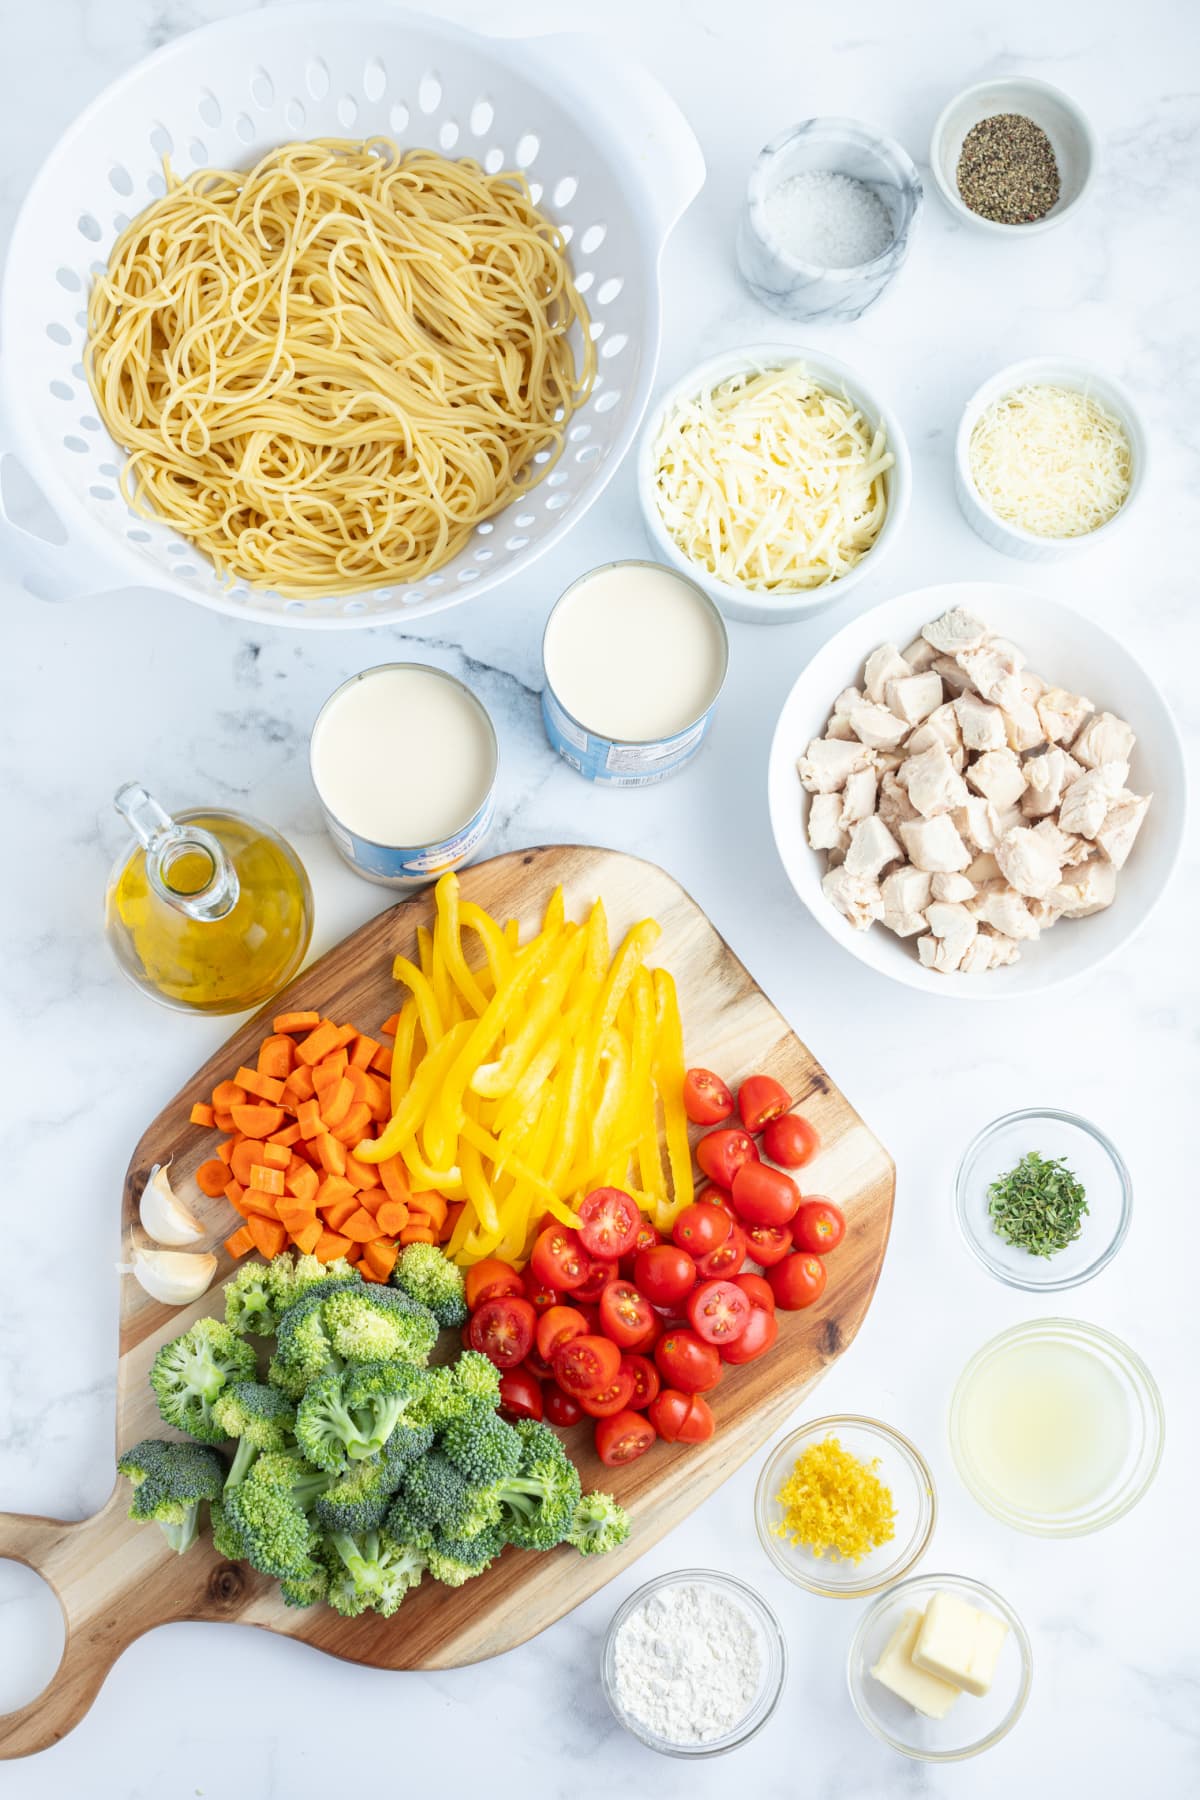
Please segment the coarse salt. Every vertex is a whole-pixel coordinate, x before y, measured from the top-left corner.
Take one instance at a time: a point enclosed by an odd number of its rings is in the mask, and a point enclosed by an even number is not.
[[[614,1647],[615,1688],[622,1707],[647,1733],[670,1744],[697,1744],[715,1741],[731,1732],[750,1712],[762,1686],[763,1652],[754,1619],[724,1590],[687,1582],[658,1590],[627,1617],[617,1634]]]
[[[768,192],[763,203],[767,225],[790,256],[816,267],[839,270],[859,267],[880,255],[894,239],[893,225],[885,205],[868,185],[852,177],[829,171],[807,171],[788,177]]]

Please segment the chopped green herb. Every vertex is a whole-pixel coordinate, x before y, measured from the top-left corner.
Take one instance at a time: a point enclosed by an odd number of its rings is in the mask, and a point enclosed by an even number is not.
[[[1080,1235],[1083,1216],[1089,1212],[1084,1187],[1061,1158],[1045,1158],[1031,1151],[1007,1174],[990,1183],[988,1208],[994,1230],[1004,1241],[1031,1254],[1048,1257],[1075,1241]]]

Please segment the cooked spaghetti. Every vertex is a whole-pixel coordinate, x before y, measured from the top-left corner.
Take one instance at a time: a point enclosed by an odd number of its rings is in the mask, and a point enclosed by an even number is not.
[[[590,390],[596,367],[588,317],[556,226],[534,206],[524,177],[376,140],[291,143],[269,153],[249,172],[205,170],[176,181],[123,232],[90,295],[86,368],[101,418],[128,458],[122,479],[126,497],[139,512],[167,522],[195,544],[225,577],[293,596],[335,595],[429,575],[455,556],[476,526],[541,478],[560,454],[569,418]]]

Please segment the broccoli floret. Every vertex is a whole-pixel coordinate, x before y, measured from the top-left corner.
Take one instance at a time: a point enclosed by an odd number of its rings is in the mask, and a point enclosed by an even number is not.
[[[328,1299],[322,1306],[323,1321],[335,1355],[349,1362],[372,1362],[397,1359],[424,1367],[436,1341],[438,1327],[433,1315],[402,1292],[375,1284],[360,1284]]]
[[[278,1313],[271,1282],[271,1265],[255,1262],[241,1265],[232,1278],[225,1283],[225,1323],[239,1335],[251,1334],[264,1337],[272,1336],[276,1328]]]
[[[303,1454],[315,1465],[337,1475],[349,1460],[360,1460],[380,1453],[406,1414],[417,1406],[423,1384],[421,1373],[405,1362],[377,1362],[354,1365],[337,1373],[326,1374],[310,1384],[296,1411],[296,1437]]]
[[[512,1428],[521,1441],[522,1453],[519,1474],[501,1482],[494,1491],[507,1539],[520,1547],[535,1550],[548,1550],[568,1537],[581,1496],[579,1475],[553,1431],[542,1423],[525,1420]]]
[[[220,1444],[227,1441],[227,1433],[213,1420],[212,1405],[229,1382],[252,1379],[256,1370],[254,1349],[222,1322],[207,1316],[196,1321],[186,1333],[160,1348],[151,1367],[150,1380],[163,1421],[205,1443]]]
[[[470,1484],[488,1486],[518,1474],[522,1457],[521,1441],[515,1430],[495,1413],[477,1410],[451,1421],[441,1433],[440,1448]]]
[[[212,1503],[219,1499],[225,1471],[220,1458],[210,1449],[200,1444],[148,1439],[138,1443],[118,1459],[117,1468],[132,1483],[133,1495],[129,1517],[158,1523],[170,1547],[180,1555],[192,1545],[198,1536],[200,1505],[206,1500]]]
[[[369,1608],[388,1618],[395,1613],[409,1589],[418,1584],[427,1565],[423,1552],[393,1540],[385,1533],[373,1530],[355,1534],[336,1532],[328,1534],[321,1551],[330,1577],[326,1596],[330,1604],[343,1616],[354,1617]]]
[[[314,1511],[315,1520],[325,1531],[355,1533],[376,1529],[382,1524],[390,1506],[401,1475],[400,1467],[391,1465],[381,1457],[352,1463],[341,1477],[317,1499]]]
[[[235,1486],[241,1481],[259,1452],[285,1450],[289,1445],[295,1421],[294,1409],[277,1389],[256,1381],[231,1383],[213,1403],[213,1417],[217,1425],[230,1437],[239,1441],[226,1483],[227,1487]]]
[[[291,1398],[298,1399],[310,1382],[326,1372],[340,1368],[341,1362],[325,1324],[324,1305],[330,1297],[364,1287],[359,1277],[345,1280],[324,1280],[314,1284],[281,1315],[276,1332],[276,1350],[268,1372],[270,1382]]]
[[[468,1415],[477,1415],[480,1410],[494,1411],[499,1403],[500,1372],[488,1358],[477,1352],[468,1350],[462,1354],[454,1365],[436,1368],[430,1372],[424,1405],[424,1416],[439,1430],[454,1419]]]
[[[313,1565],[311,1573],[301,1577],[286,1579],[280,1582],[280,1593],[286,1605],[294,1607],[308,1607],[327,1597],[328,1573],[324,1565],[318,1562]]]
[[[566,1541],[584,1555],[603,1554],[619,1547],[627,1541],[630,1533],[630,1520],[627,1512],[611,1495],[601,1492],[593,1492],[583,1496],[576,1508]]]
[[[432,1312],[439,1325],[446,1328],[460,1328],[467,1318],[464,1277],[461,1270],[447,1258],[443,1251],[433,1244],[413,1243],[405,1248],[393,1268],[391,1282]]]
[[[246,1549],[239,1531],[229,1518],[221,1501],[212,1501],[210,1505],[210,1528],[214,1547],[219,1555],[231,1561],[240,1561],[246,1558]]]
[[[428,1569],[437,1581],[452,1587],[459,1587],[474,1576],[482,1574],[504,1547],[504,1533],[499,1527],[493,1527],[468,1538],[439,1537],[427,1553]]]
[[[291,1581],[311,1578],[314,1564],[311,1552],[316,1535],[308,1513],[318,1496],[330,1484],[328,1475],[312,1469],[299,1455],[289,1452],[268,1452],[260,1455],[244,1479],[223,1497],[226,1530],[232,1532],[246,1560],[263,1573]]]
[[[272,1259],[268,1267],[268,1286],[278,1317],[312,1288],[330,1280],[345,1280],[356,1281],[361,1279],[353,1266],[340,1257],[324,1264],[313,1254],[299,1254],[294,1257],[290,1252],[284,1251]]]
[[[430,1449],[435,1441],[435,1434],[432,1426],[422,1420],[420,1412],[422,1402],[418,1400],[417,1406],[397,1424],[382,1451],[382,1457],[398,1484],[406,1468]]]
[[[401,1491],[403,1498],[403,1514],[417,1526],[454,1536],[472,1536],[499,1522],[499,1511],[494,1488],[481,1488],[470,1484],[452,1462],[437,1449],[414,1463],[407,1473]]]
[[[417,1515],[402,1488],[393,1498],[383,1521],[384,1527],[391,1538],[414,1548],[427,1551],[433,1547],[436,1541],[432,1529]]]

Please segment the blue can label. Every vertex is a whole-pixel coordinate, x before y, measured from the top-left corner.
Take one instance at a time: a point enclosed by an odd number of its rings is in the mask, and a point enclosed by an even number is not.
[[[383,846],[361,838],[350,832],[326,811],[326,823],[336,845],[346,861],[360,873],[378,882],[403,887],[423,885],[431,878],[463,865],[476,853],[490,830],[494,815],[494,795],[490,792],[480,809],[462,830],[438,844],[419,848],[399,848]]]
[[[677,772],[696,754],[709,728],[714,710],[711,706],[701,719],[680,733],[666,739],[640,743],[621,743],[585,730],[565,712],[547,684],[542,691],[542,711],[547,736],[553,748],[585,778],[597,784],[615,787],[639,787],[658,782]]]

